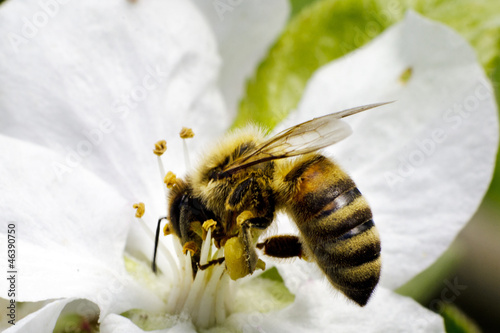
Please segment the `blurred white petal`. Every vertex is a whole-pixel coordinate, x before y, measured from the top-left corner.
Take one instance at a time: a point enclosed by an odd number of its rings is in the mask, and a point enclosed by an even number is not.
[[[229,113],[236,114],[238,103],[244,92],[246,82],[254,72],[270,47],[283,29],[289,17],[290,7],[288,0],[267,1],[263,0],[246,1],[242,0],[216,0],[212,1],[200,0],[193,0],[209,22],[217,38],[219,51],[221,55],[223,63],[221,70],[219,83]]]
[[[229,118],[223,109],[223,102],[216,86],[220,61],[216,53],[216,42],[208,26],[194,5],[187,1],[139,1],[135,3],[123,0],[70,2],[42,8],[38,0],[8,1],[0,7],[0,29],[7,32],[7,42],[0,51],[0,84],[2,88],[0,106],[3,112],[0,133],[38,143],[61,153],[70,171],[62,173],[62,178],[77,168],[84,166],[121,190],[127,198],[133,195],[144,196],[153,187],[150,174],[157,172],[155,159],[151,154],[152,145],[158,140],[176,138],[182,126],[192,127],[202,140],[219,135],[229,125]],[[184,159],[169,162],[176,171],[185,169]]]
[[[395,101],[391,104],[346,119],[353,127],[354,135],[328,150],[340,164],[348,171],[370,203],[381,238],[383,267],[381,285],[396,289],[435,261],[446,249],[459,231],[475,212],[491,180],[498,143],[498,122],[496,105],[491,86],[471,48],[461,37],[445,26],[430,21],[410,12],[402,22],[390,28],[367,46],[320,69],[310,81],[293,121],[307,119],[346,108],[378,102]],[[405,83],[402,76],[410,71],[412,76]]]
[[[278,327],[278,322],[287,322],[282,324],[306,331],[308,326],[313,327],[315,332],[329,332],[336,330],[343,332],[445,332],[442,317],[426,309],[410,298],[401,296],[382,286],[377,287],[372,297],[366,306],[360,307],[353,302],[349,301],[339,292],[332,287],[315,264],[297,260],[291,264],[282,263],[276,265],[288,289],[297,297],[292,305],[278,312],[268,319],[266,324],[271,332],[273,326]]]
[[[334,331],[347,333],[352,332],[423,332],[427,333],[436,332],[445,332],[442,318],[437,314],[426,309],[410,298],[404,297],[384,288],[379,288],[367,305],[363,308],[348,302],[343,297],[332,297],[326,281],[316,280],[302,286],[296,295],[294,303],[290,306],[269,316],[262,316],[262,322],[256,326],[265,332],[330,332]]]
[[[21,281],[16,300],[23,302],[69,297],[86,298],[98,304],[103,315],[109,311],[118,313],[137,306],[151,308],[158,307],[162,304],[156,295],[147,292],[128,276],[124,267],[123,254],[126,238],[133,216],[133,211],[119,194],[103,181],[83,169],[76,170],[63,181],[59,181],[53,169],[53,164],[58,162],[63,158],[45,148],[4,136],[0,136],[0,158],[2,186],[2,209],[5,220],[15,225],[17,254],[16,263],[18,270],[17,279]],[[7,227],[0,230],[2,239],[7,239]],[[6,251],[0,254],[1,261],[7,262]],[[2,289],[1,296],[7,299],[7,289]]]

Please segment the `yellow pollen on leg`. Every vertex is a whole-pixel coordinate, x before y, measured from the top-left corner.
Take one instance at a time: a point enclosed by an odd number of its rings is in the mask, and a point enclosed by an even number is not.
[[[183,127],[180,132],[179,134],[182,139],[192,138],[194,137],[194,133],[192,129],[191,128]]]
[[[136,209],[136,213],[135,216],[136,218],[140,218],[144,215],[145,211],[145,204],[141,202],[133,205],[133,208]]]
[[[244,277],[250,274],[249,270],[245,256],[245,247],[241,239],[238,236],[230,238],[225,244],[224,247],[225,261],[226,267],[228,274],[232,280],[236,280],[240,278]]]
[[[167,149],[167,144],[165,140],[161,140],[156,143],[155,144],[155,148],[152,152],[158,156],[161,156]]]
[[[187,251],[191,252],[192,257],[199,249],[198,248],[198,247],[194,241],[190,241],[185,243],[182,249],[183,254],[187,254]]]
[[[164,183],[166,184],[167,188],[172,189],[175,185],[177,181],[176,175],[173,172],[169,171],[164,178]]]
[[[244,211],[240,214],[238,216],[236,220],[237,222],[237,226],[241,226],[245,221],[249,220],[254,217],[253,213],[252,212],[247,210],[248,211]]]

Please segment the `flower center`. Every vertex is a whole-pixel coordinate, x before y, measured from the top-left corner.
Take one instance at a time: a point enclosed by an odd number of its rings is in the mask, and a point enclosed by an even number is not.
[[[217,223],[212,220],[191,223],[190,228],[202,239],[201,248],[193,241],[188,241],[182,246],[180,239],[176,235],[170,222],[165,224],[163,231],[165,236],[173,234],[173,251],[169,251],[163,243],[158,241],[161,223],[165,218],[159,219],[156,237],[143,220],[146,205],[139,203],[133,206],[137,209],[136,215],[147,234],[156,241],[152,269],[132,258],[126,258],[126,267],[131,275],[163,298],[165,305],[165,313],[154,314],[133,310],[123,314],[144,329],[149,330],[166,328],[182,322],[191,322],[200,329],[223,325],[227,325],[226,319],[234,312],[260,311],[265,312],[281,308],[293,301],[293,297],[284,286],[282,281],[274,281],[263,274],[264,278],[256,277],[242,283],[233,281],[230,277],[240,278],[248,274],[238,272],[245,271],[243,266],[244,260],[236,254],[242,252],[242,246],[236,237],[231,238],[224,247],[216,247],[212,235]],[[166,141],[160,141],[155,146],[154,152],[157,156],[161,178],[166,197],[168,190],[180,185],[176,177],[172,172],[165,173],[161,155],[166,151]],[[272,299],[272,306],[262,309],[258,306],[265,298]],[[188,129],[182,129],[181,138],[191,138],[194,134]],[[156,272],[156,255],[161,262],[161,272]],[[269,293],[270,290],[283,290],[276,300],[275,293]],[[249,295],[253,293],[259,297],[252,304]],[[244,302],[236,302],[237,294],[242,294]],[[228,251],[229,258],[224,256],[224,248],[229,246]],[[259,262],[258,268],[263,268],[263,262]],[[274,275],[280,277],[275,268]],[[244,286],[237,289],[237,285]]]
[[[182,247],[180,242],[177,238],[173,240],[174,251],[168,251],[162,243],[158,241],[158,255],[167,264],[157,278],[145,277],[154,273],[146,274],[131,257],[127,259],[127,269],[137,279],[148,284],[151,289],[160,290],[153,280],[159,280],[163,274],[169,275],[170,287],[165,300],[168,315],[180,318],[189,318],[198,328],[207,328],[223,323],[232,311],[233,298],[232,287],[233,282],[226,273],[224,263],[224,248],[216,248],[212,238],[212,232],[216,224],[212,219],[202,224],[203,238],[201,249],[197,249],[193,242],[188,242]],[[160,174],[164,183],[165,195],[167,189],[172,189],[177,184],[177,179],[174,173],[170,172],[166,173],[161,157],[166,150],[166,141],[158,141],[153,152],[157,155]],[[145,206],[142,202],[134,205],[136,215],[145,232],[152,238],[156,238],[142,218],[145,212]],[[131,319],[144,328],[151,328],[155,319],[146,324],[144,317],[133,311],[126,314]],[[193,275],[192,254],[200,250],[199,262],[194,263],[201,268]],[[181,138],[186,139],[194,136],[192,130],[183,128],[180,134]],[[163,230],[164,235],[172,234],[171,224],[167,223]],[[164,321],[162,326],[169,323]]]

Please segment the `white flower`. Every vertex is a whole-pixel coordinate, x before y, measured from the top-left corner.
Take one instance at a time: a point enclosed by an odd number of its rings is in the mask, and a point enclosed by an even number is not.
[[[288,8],[283,0],[263,17],[258,9],[267,5],[243,3],[219,22],[220,14],[200,1],[199,8],[186,1],[87,1],[80,3],[49,2],[49,7],[38,2],[11,0],[0,6],[0,27],[8,40],[0,52],[0,103],[3,117],[0,126],[2,205],[4,219],[17,225],[17,302],[48,301],[7,331],[51,331],[61,311],[98,311],[101,332],[143,332],[133,322],[119,314],[135,308],[151,314],[169,310],[163,295],[172,295],[167,277],[156,276],[140,268],[150,258],[153,242],[134,220],[131,204],[143,200],[151,221],[165,213],[165,202],[151,145],[164,137],[169,146],[164,160],[168,169],[180,174],[186,171],[177,134],[182,126],[194,127],[196,135],[188,148],[201,153],[200,147],[223,133],[228,127],[245,79],[285,21]],[[391,292],[436,260],[476,209],[491,177],[498,138],[497,117],[491,87],[468,45],[450,30],[412,14],[362,49],[319,70],[311,80],[296,112],[282,126],[348,107],[394,99],[396,103],[348,119],[354,130],[353,136],[329,149],[355,180],[371,205],[382,240],[383,269],[381,283],[367,307],[361,308],[336,295],[309,263],[277,264],[287,287],[296,296],[292,304],[278,311],[279,304],[265,304],[266,294],[251,287],[263,287],[257,279],[247,279],[246,311],[235,312],[216,330],[273,331],[405,331],[420,332],[443,331],[442,319],[409,299]],[[175,319],[162,332],[194,331],[189,320]],[[257,21],[271,22],[263,32],[250,29]],[[163,252],[157,262],[164,273],[170,267]],[[249,25],[232,33],[230,28],[239,27],[243,17]],[[0,250],[2,266],[7,262],[6,250]],[[2,299],[9,300],[6,287],[1,289]],[[409,80],[401,80],[402,73],[411,73]],[[204,21],[207,17],[218,39]],[[286,231],[288,220],[279,227]],[[7,239],[5,227],[0,237]]]

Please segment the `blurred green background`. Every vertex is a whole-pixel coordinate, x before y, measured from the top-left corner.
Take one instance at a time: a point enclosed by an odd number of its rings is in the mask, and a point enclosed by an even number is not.
[[[307,81],[317,68],[352,51],[368,42],[392,24],[401,20],[408,9],[412,9],[427,17],[448,25],[464,37],[474,48],[479,60],[493,84],[498,105],[500,93],[500,0],[389,0],[290,0],[292,11],[287,27],[270,51],[253,78],[248,81],[246,93],[240,104],[238,116],[233,126],[237,127],[245,124],[250,119],[270,129],[281,121],[297,105]],[[398,290],[400,294],[411,296],[419,303],[444,316],[447,332],[500,332],[500,206],[500,169],[497,156],[496,171],[489,190],[480,208],[449,249],[435,264]],[[462,286],[451,301],[446,301],[442,294],[450,283]]]

